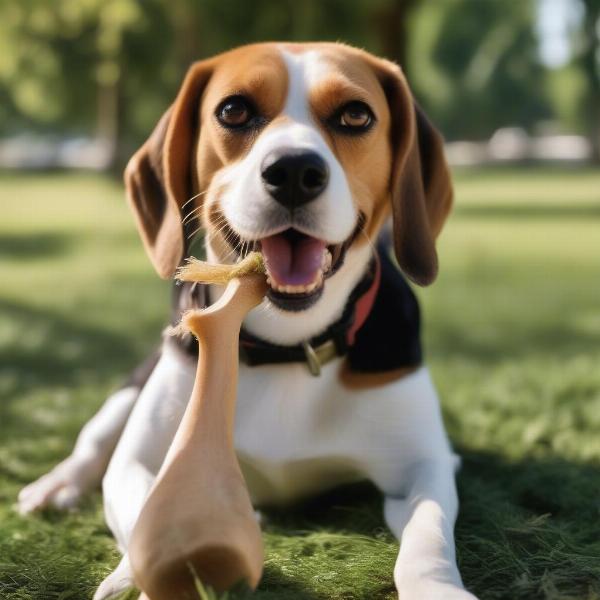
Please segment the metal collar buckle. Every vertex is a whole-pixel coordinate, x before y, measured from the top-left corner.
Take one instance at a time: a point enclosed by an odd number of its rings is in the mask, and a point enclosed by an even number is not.
[[[322,366],[334,358],[337,354],[336,346],[333,340],[329,340],[315,348],[307,341],[302,341],[302,347],[304,351],[307,365],[309,371],[313,376],[318,377],[321,373]]]

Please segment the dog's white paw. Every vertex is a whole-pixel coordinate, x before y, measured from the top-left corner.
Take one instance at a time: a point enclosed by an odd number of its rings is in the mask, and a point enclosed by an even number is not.
[[[476,596],[467,591],[461,586],[451,582],[444,582],[428,579],[424,579],[407,577],[402,579],[398,585],[399,600],[477,600]]]
[[[18,496],[18,509],[21,514],[28,514],[49,507],[65,510],[75,507],[83,495],[93,487],[99,484],[101,476],[101,469],[94,459],[83,460],[71,455],[51,471],[21,490]]]
[[[125,554],[116,569],[104,579],[97,589],[92,600],[108,600],[129,589],[134,586],[133,577],[129,560],[127,554]]]

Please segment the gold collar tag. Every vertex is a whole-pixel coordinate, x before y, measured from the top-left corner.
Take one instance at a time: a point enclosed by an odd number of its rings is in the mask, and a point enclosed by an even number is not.
[[[337,356],[335,344],[333,340],[329,340],[316,348],[313,348],[308,341],[302,341],[302,347],[305,353],[306,361],[309,371],[313,376],[318,377],[321,373],[321,367],[328,362]]]

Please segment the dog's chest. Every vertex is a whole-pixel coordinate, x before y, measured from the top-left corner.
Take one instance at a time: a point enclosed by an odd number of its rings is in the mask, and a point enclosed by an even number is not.
[[[295,363],[257,367],[240,366],[240,370],[235,433],[236,448],[253,500],[256,504],[281,502],[360,478],[362,474],[360,454],[355,436],[356,416],[338,381],[338,365],[334,362],[326,366],[319,377],[309,376],[305,365]]]

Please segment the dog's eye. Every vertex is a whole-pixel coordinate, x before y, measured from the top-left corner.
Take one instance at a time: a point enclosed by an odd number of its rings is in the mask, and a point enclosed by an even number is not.
[[[358,130],[365,130],[373,123],[373,114],[369,107],[362,102],[354,101],[343,107],[339,114],[338,126],[345,129]]]
[[[249,122],[253,115],[252,107],[246,99],[240,96],[235,96],[227,99],[218,107],[216,114],[218,119],[221,124],[227,127],[232,128],[242,127]]]

